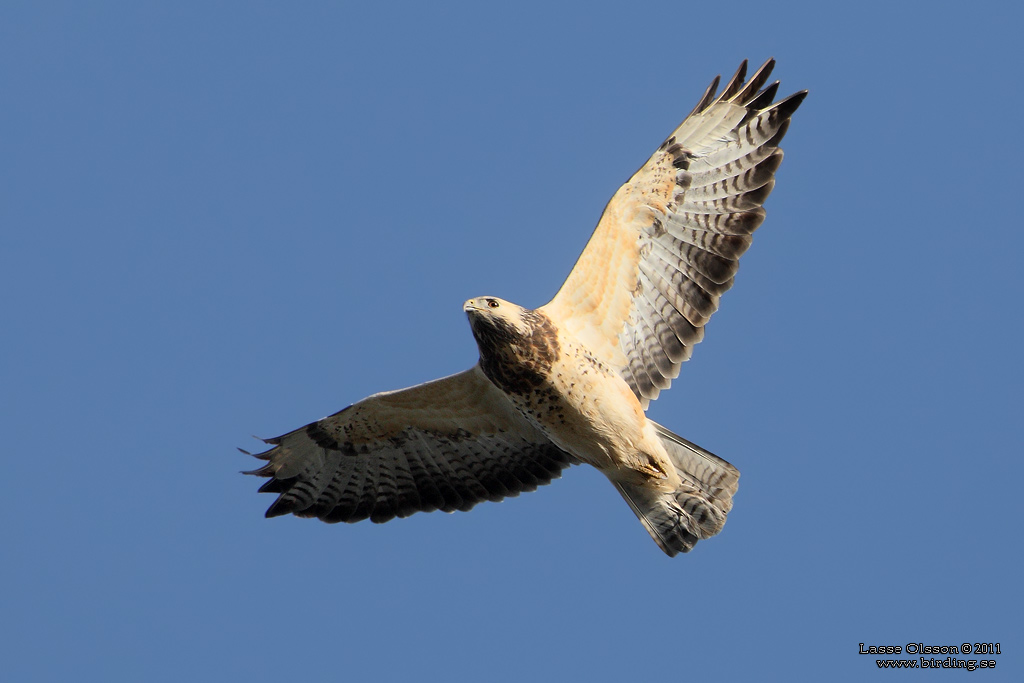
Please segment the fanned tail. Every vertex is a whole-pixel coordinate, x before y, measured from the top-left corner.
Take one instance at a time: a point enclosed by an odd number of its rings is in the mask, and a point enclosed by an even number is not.
[[[664,492],[635,484],[613,481],[618,490],[661,549],[670,556],[691,550],[698,540],[706,539],[720,532],[732,507],[732,498],[738,487],[739,471],[729,463],[657,424],[656,428],[682,482],[675,492]]]

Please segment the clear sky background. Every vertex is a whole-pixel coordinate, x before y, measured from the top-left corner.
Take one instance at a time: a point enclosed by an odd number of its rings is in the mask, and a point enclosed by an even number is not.
[[[768,3],[723,3],[86,3],[4,2],[0,8],[0,388],[5,519],[0,529],[0,665],[9,681],[587,680],[859,680],[882,675],[857,645],[1003,643],[991,680],[1021,680],[1022,290],[1020,12],[1009,3]],[[812,91],[793,121],[767,218],[694,358],[650,412],[655,419],[738,465],[744,476],[724,533],[674,560],[664,556],[601,474],[579,467],[537,492],[465,513],[420,515],[380,526],[262,517],[273,496],[256,494],[259,480],[237,474],[256,463],[236,451],[345,407],[362,397],[460,371],[477,359],[461,302],[486,293],[535,307],[552,297],[588,238],[605,203],[692,107],[713,75],[775,55],[782,93]],[[902,671],[893,680],[923,680],[927,673]]]

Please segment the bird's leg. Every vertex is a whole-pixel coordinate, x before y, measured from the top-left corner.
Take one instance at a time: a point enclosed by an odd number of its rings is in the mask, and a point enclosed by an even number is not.
[[[650,479],[663,480],[668,479],[668,474],[661,462],[652,455],[644,453],[639,453],[640,458],[636,468],[640,472]]]

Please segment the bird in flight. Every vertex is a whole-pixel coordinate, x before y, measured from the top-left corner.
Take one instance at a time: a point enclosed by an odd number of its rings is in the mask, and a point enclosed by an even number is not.
[[[259,491],[279,494],[265,516],[292,514],[331,522],[386,521],[418,512],[468,510],[483,500],[499,501],[548,483],[570,464],[588,464],[607,476],[661,549],[671,557],[723,529],[740,476],[734,466],[645,417],[648,404],[669,386],[698,342],[723,293],[732,286],[739,260],[765,216],[763,207],[784,154],[779,146],[794,113],[808,93],[803,90],[773,104],[779,81],[766,86],[775,61],[771,59],[746,80],[746,60],[717,96],[717,76],[694,109],[634,175],[613,195],[581,256],[553,300],[538,309],[528,309],[490,295],[470,299],[463,305],[480,352],[477,364],[462,373],[400,390],[375,394],[321,420],[266,441],[273,448],[255,455],[267,464],[248,473],[268,478]]]

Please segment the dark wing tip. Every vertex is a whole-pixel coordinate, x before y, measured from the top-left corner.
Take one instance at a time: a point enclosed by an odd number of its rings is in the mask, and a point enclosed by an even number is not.
[[[733,76],[728,82],[717,99],[719,102],[729,100],[739,92],[743,87],[748,65],[748,60],[744,59]]]
[[[284,509],[283,506],[279,506],[277,501],[266,510],[264,517],[269,519],[272,518],[282,516],[289,514],[291,510]]]
[[[258,489],[258,493],[273,493],[280,494],[285,493],[290,490],[297,481],[297,477],[285,479],[271,478]],[[279,500],[274,503],[275,506],[281,501]]]
[[[780,81],[776,80],[775,82],[765,88],[745,105],[751,112],[758,112],[770,106],[775,97],[780,86]]]
[[[245,471],[241,471],[240,473],[247,475],[259,476],[264,477],[270,477],[274,476],[274,470],[272,465],[268,464],[264,466],[257,469]]]
[[[716,75],[697,104],[687,117],[692,116],[702,111],[710,105],[715,100],[715,96],[720,80],[720,76]]]
[[[749,108],[749,102],[759,97],[759,91],[768,80],[774,68],[775,64],[774,58],[770,58],[744,83],[737,90],[732,100]]]
[[[238,451],[246,455],[263,460],[269,460],[274,449],[272,448],[259,453],[253,453],[240,447],[236,447]],[[280,437],[273,439],[264,439],[253,435],[253,438],[265,444],[275,446],[279,443]]]
[[[809,90],[803,90],[797,92],[782,100],[776,103],[771,109],[775,110],[785,118],[790,117],[800,106],[808,94]]]

